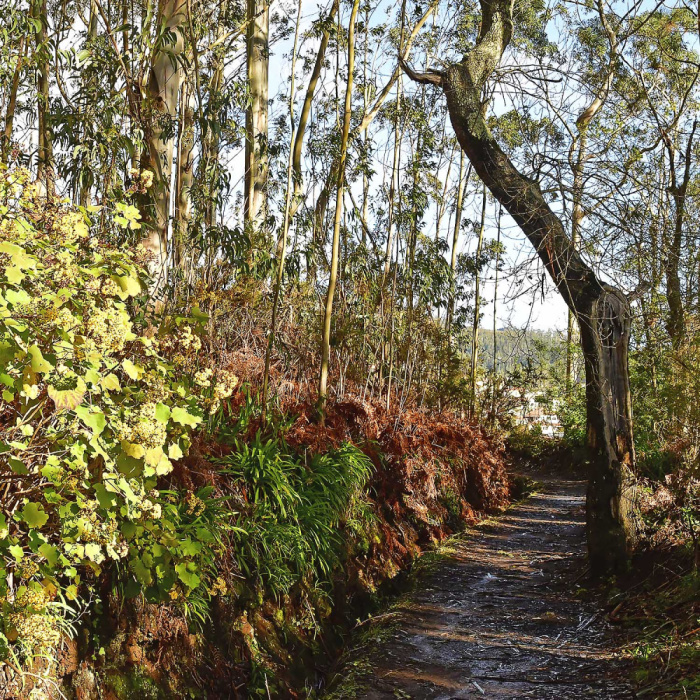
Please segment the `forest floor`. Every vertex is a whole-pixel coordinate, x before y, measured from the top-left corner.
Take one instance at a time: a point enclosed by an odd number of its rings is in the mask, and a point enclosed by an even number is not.
[[[586,588],[585,551],[585,483],[575,477],[538,472],[527,474],[538,482],[534,494],[504,513],[452,538],[416,575],[415,586],[388,613],[366,622],[356,646],[346,656],[328,696],[334,698],[407,698],[445,700],[468,698],[635,698],[626,680],[630,670],[617,655],[606,613]]]

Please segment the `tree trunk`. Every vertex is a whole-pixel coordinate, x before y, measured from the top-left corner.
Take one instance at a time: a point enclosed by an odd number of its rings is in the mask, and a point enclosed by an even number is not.
[[[7,165],[11,146],[14,120],[20,79],[22,72],[25,50],[25,37],[21,37],[19,44],[17,62],[13,74],[13,78],[10,86],[8,102],[5,115],[5,122],[2,145],[2,163]]]
[[[173,263],[186,277],[188,261],[187,254],[187,244],[192,213],[191,192],[194,179],[194,101],[192,91],[192,86],[184,82],[181,89],[177,169],[176,186],[175,219],[173,230]]]
[[[36,44],[35,48],[37,69],[37,100],[38,132],[37,178],[45,187],[47,196],[53,196],[55,188],[53,145],[49,122],[49,113],[50,109],[49,98],[49,48],[47,44],[47,9],[46,0],[34,0],[32,7],[33,19],[40,21],[40,28],[36,32]]]
[[[479,343],[479,332],[480,310],[481,301],[480,294],[480,280],[478,266],[475,276],[474,303],[474,310],[472,328],[472,339],[470,373],[469,415],[473,418],[475,414],[476,406],[476,394],[477,374]],[[486,194],[486,183],[483,187],[482,204],[480,224],[477,244],[476,255],[477,266],[481,256],[485,226],[487,197]]]
[[[331,27],[339,6],[339,0],[334,0],[328,15],[324,21],[325,27],[322,33],[321,40],[307,88],[304,100],[299,116],[299,121],[293,143],[292,158],[294,185],[294,196],[290,213],[290,218],[294,217],[302,201],[302,153],[305,134],[317,85],[325,60],[325,56],[329,40]]]
[[[323,332],[321,348],[321,367],[319,381],[319,391],[317,409],[322,421],[324,416],[327,399],[327,386],[330,356],[330,338],[334,296],[337,279],[340,250],[340,226],[342,215],[342,207],[346,160],[351,118],[354,63],[355,22],[359,6],[359,0],[354,0],[349,22],[348,37],[348,54],[347,69],[348,73],[344,107],[344,112],[339,162],[336,186],[336,198],[330,275],[323,320]]]
[[[250,103],[246,115],[244,217],[246,223],[256,231],[263,225],[266,217],[266,188],[269,169],[267,151],[268,123],[269,39],[269,0],[247,0],[247,77],[250,94]]]
[[[157,297],[165,281],[167,269],[169,220],[174,147],[171,124],[177,119],[181,76],[181,71],[177,58],[184,48],[183,36],[180,26],[184,21],[186,0],[162,0],[159,4],[158,23],[169,28],[175,40],[154,50],[146,92],[147,96],[145,110],[148,116],[145,132],[146,150],[141,159],[141,168],[153,172],[153,185],[143,208],[144,220],[149,229],[143,245],[154,255],[151,267],[152,283],[151,296]]]
[[[268,405],[269,383],[272,352],[275,338],[280,296],[284,280],[284,270],[286,258],[287,242],[290,223],[293,192],[293,147],[295,139],[294,109],[296,60],[299,37],[299,32],[302,10],[302,0],[298,0],[291,68],[291,78],[288,108],[290,124],[290,149],[287,166],[287,177],[283,226],[278,244],[275,281],[269,334],[266,349],[263,379],[262,404],[262,422],[265,423]]]
[[[458,241],[461,228],[463,203],[465,189],[469,182],[472,169],[471,163],[464,178],[464,152],[460,151],[460,157],[459,176],[453,233],[450,267],[452,281],[446,316],[446,329],[448,344],[451,344],[451,328],[454,315],[455,301],[456,292],[454,279],[456,274]]]
[[[683,251],[683,229],[686,207],[686,196],[691,177],[692,151],[693,142],[698,122],[694,121],[692,130],[688,140],[686,151],[683,155],[684,167],[682,179],[678,181],[675,163],[675,146],[667,134],[663,134],[664,141],[668,152],[671,177],[671,184],[668,189],[674,201],[674,222],[673,231],[666,255],[667,300],[669,309],[667,328],[674,349],[679,349],[683,341],[686,326],[685,313],[680,276],[680,263]]]
[[[465,55],[461,63],[451,65],[443,72],[417,73],[404,64],[405,71],[415,80],[441,85],[446,96],[451,120],[459,142],[482,180],[531,241],[560,293],[578,319],[586,370],[587,408],[587,438],[590,458],[587,521],[590,566],[593,573],[621,571],[627,567],[630,549],[635,542],[634,495],[632,476],[634,453],[628,367],[628,348],[631,320],[628,300],[620,291],[600,281],[572,244],[561,222],[544,199],[538,183],[520,173],[500,147],[488,129],[481,97],[484,86],[500,62],[512,35],[512,6],[510,0],[481,0],[482,20],[479,35],[473,49]]]

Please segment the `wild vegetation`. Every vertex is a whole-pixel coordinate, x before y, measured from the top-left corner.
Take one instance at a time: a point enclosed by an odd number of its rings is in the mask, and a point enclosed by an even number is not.
[[[0,573],[0,697],[312,697],[358,616],[366,614],[428,547],[483,515],[504,508],[517,490],[505,467],[512,456],[586,463],[590,572],[609,581],[613,619],[633,621],[628,652],[643,660],[639,680],[667,692],[697,688],[697,570],[700,563],[700,462],[698,272],[698,9],[682,3],[608,2],[402,2],[398,7],[358,0],[312,7],[304,2],[152,0],[9,0],[0,6]],[[620,592],[635,565],[647,573],[651,592]],[[646,631],[634,623],[655,589],[654,625]],[[533,405],[556,422],[558,440],[544,436]]]

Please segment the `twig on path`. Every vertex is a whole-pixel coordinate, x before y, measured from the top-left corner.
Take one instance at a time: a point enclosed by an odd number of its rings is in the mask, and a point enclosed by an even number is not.
[[[366,618],[365,620],[359,622],[355,625],[353,629],[357,629],[365,624],[389,617],[396,616],[400,614],[397,612],[390,612],[382,614]]]

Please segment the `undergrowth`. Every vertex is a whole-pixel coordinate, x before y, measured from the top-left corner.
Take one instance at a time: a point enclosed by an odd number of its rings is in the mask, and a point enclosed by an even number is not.
[[[697,571],[688,571],[686,558],[675,553],[662,560],[656,554],[653,563],[638,562],[637,580],[642,573],[642,583],[630,586],[610,599],[614,607],[610,617],[622,626],[627,640],[623,652],[633,663],[633,672],[637,696],[655,698],[664,697],[693,698],[700,697],[700,576]]]

